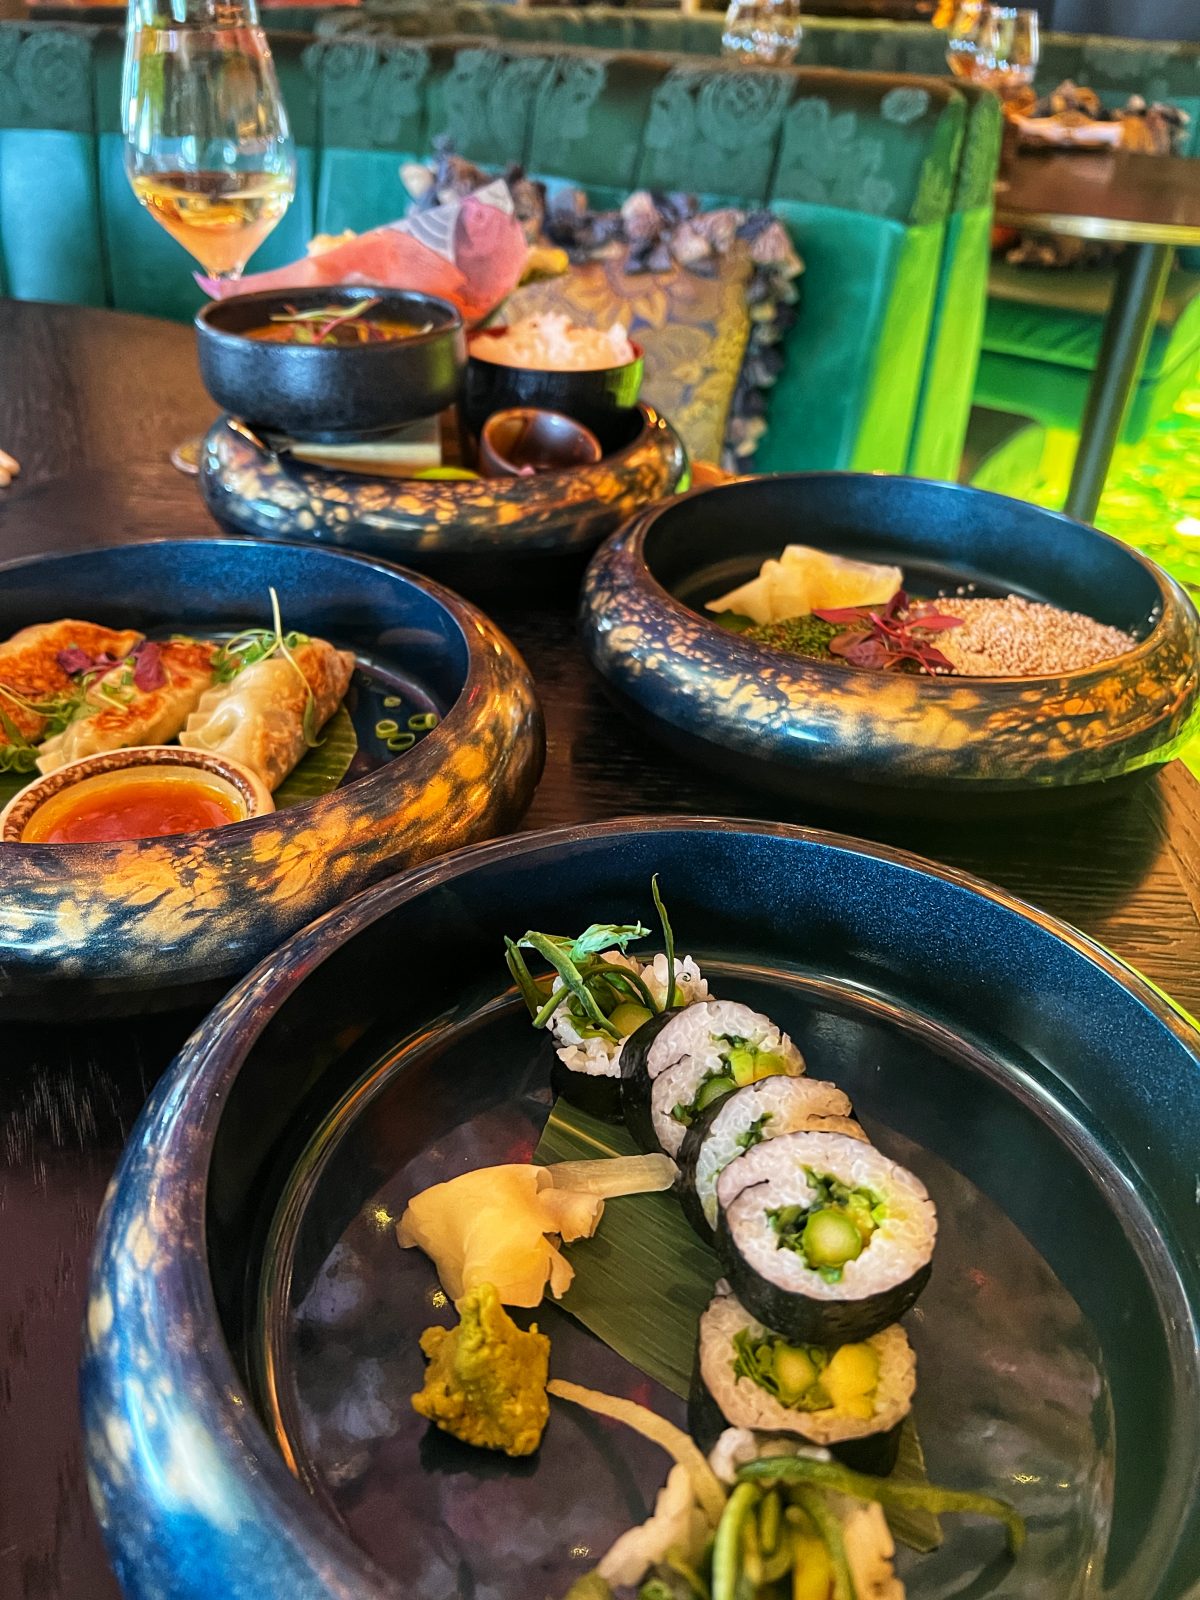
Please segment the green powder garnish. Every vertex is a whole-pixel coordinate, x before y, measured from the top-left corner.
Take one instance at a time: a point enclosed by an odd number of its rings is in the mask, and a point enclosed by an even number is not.
[[[773,648],[820,660],[838,660],[829,651],[829,641],[845,630],[844,626],[828,622],[814,615],[809,614],[773,623],[757,624],[746,630],[746,637]]]

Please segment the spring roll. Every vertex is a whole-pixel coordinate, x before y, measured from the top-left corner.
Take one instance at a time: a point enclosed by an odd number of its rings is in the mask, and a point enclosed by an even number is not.
[[[167,742],[177,736],[213,681],[217,645],[208,641],[180,639],[160,643],[145,642],[122,662],[89,680],[77,712],[62,732],[44,741],[36,762],[41,773],[49,773],[68,763],[99,752]]]
[[[253,769],[273,792],[303,756],[306,748],[305,713],[311,693],[313,710],[309,727],[318,731],[335,712],[349,685],[355,662],[354,656],[319,639],[305,639],[286,654],[279,652],[245,667],[227,683],[215,686],[204,694],[180,737],[180,745],[234,759]]]
[[[64,619],[27,627],[0,645],[0,770],[33,771],[35,760],[33,748],[44,736],[51,719],[35,708],[66,700],[80,691],[71,669],[73,659],[124,658],[143,636],[134,630],[116,630],[84,621]]]

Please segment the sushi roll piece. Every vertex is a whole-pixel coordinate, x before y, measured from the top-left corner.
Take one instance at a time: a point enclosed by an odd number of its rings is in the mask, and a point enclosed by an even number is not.
[[[622,1034],[616,1039],[594,1027],[571,996],[566,993],[547,1023],[555,1054],[550,1068],[553,1093],[595,1116],[621,1121],[622,1107],[620,1056],[626,1038],[645,1025],[661,1024],[670,1013],[655,1015],[644,1006],[634,1003],[624,989],[593,982],[591,987],[608,1019]],[[636,974],[660,1007],[665,1003],[668,987],[667,957],[661,952],[646,964],[618,951],[605,953],[604,964]],[[708,998],[708,986],[696,963],[690,957],[674,958],[676,1007]],[[553,993],[563,991],[562,979],[556,977]]]
[[[673,1015],[654,1018],[629,1037],[621,1051],[622,1106],[629,1131],[644,1149],[678,1153],[688,1127],[702,1111],[739,1087],[773,1076],[797,1077],[805,1072],[804,1060],[793,1042],[767,1017],[740,1003],[708,999],[687,1006]],[[669,1084],[658,1085],[657,1080],[672,1073]]]
[[[691,1223],[708,1242],[713,1238],[717,1219],[716,1181],[726,1166],[744,1152],[769,1139],[795,1131],[839,1132],[865,1140],[866,1136],[852,1118],[852,1105],[844,1092],[831,1083],[809,1078],[769,1077],[726,1095],[700,1113],[686,1130],[677,1158],[680,1169],[680,1199]]]
[[[916,1382],[916,1359],[903,1328],[893,1323],[863,1341],[830,1347],[790,1343],[755,1320],[723,1283],[700,1320],[697,1380],[689,1411],[691,1430],[702,1449],[708,1449],[727,1426],[776,1435],[793,1435],[806,1444],[824,1448],[854,1470],[885,1476],[895,1465],[903,1421],[910,1411]]]
[[[718,1179],[717,1249],[735,1294],[757,1320],[789,1341],[831,1346],[865,1340],[903,1315],[915,1303],[929,1276],[937,1226],[934,1206],[920,1180],[868,1144],[840,1133],[796,1132],[762,1143],[730,1163]]]

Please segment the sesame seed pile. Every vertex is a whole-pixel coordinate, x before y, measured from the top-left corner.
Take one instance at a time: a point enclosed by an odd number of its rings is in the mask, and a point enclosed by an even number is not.
[[[938,602],[938,608],[946,614],[961,617],[963,625],[937,634],[936,645],[952,664],[956,675],[1005,677],[1049,675],[1098,664],[1131,650],[1136,642],[1130,634],[1083,615],[1011,595],[1004,599],[946,599]]]

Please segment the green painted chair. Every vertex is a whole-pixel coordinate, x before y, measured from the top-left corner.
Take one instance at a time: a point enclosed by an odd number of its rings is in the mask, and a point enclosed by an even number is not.
[[[429,155],[435,135],[449,132],[464,156],[498,167],[515,160],[548,183],[580,183],[602,205],[639,186],[698,191],[709,203],[771,204],[785,220],[806,260],[803,310],[787,340],[785,375],[772,392],[759,468],[850,467],[905,470],[915,438],[918,402],[928,361],[947,230],[955,201],[967,101],[949,82],[818,71],[740,72],[690,59],[501,44],[485,38],[318,42],[281,34],[273,44],[300,151],[299,192],[289,216],[254,261],[265,267],[299,254],[311,233],[377,225],[402,210],[399,162]],[[135,203],[123,176],[118,119],[121,42],[117,30],[0,26],[0,264],[7,293],[187,317],[200,301],[188,258]]]

